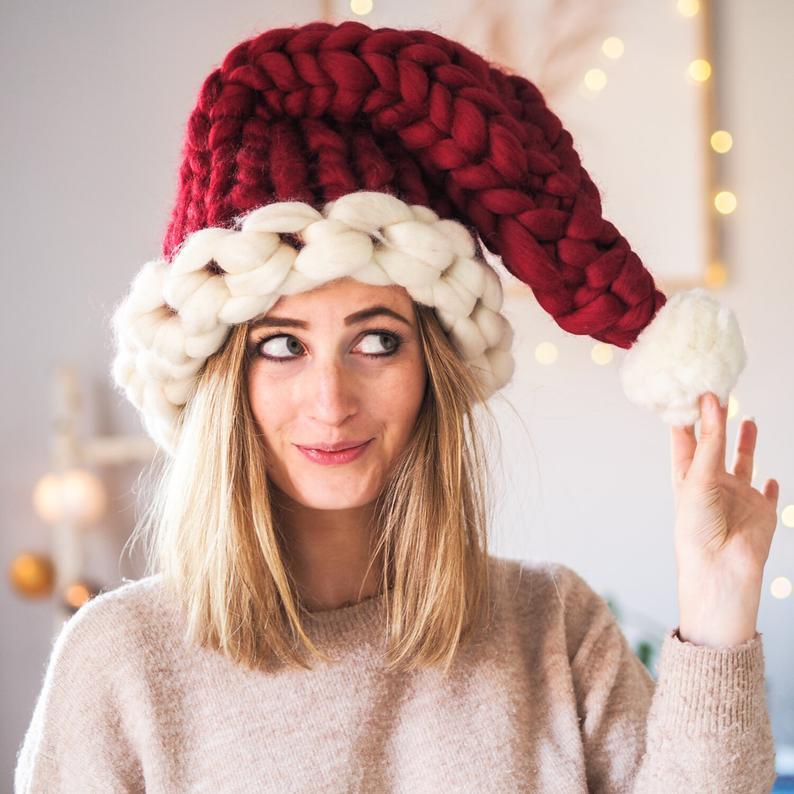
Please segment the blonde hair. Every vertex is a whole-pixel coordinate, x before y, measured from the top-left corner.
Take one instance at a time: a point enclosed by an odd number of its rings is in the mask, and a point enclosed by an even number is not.
[[[215,649],[251,669],[266,670],[273,659],[312,670],[302,653],[329,660],[304,632],[301,600],[287,564],[286,543],[280,528],[267,474],[267,456],[247,397],[247,324],[234,325],[222,348],[207,360],[179,420],[177,451],[154,476],[151,498],[130,540],[146,539],[147,575],[162,574],[165,586],[180,604],[186,623],[185,640]],[[384,601],[388,639],[387,670],[408,670],[421,666],[440,666],[446,673],[459,645],[466,644],[489,617],[488,527],[492,510],[486,467],[486,451],[474,410],[478,405],[497,427],[472,370],[455,350],[431,307],[413,303],[428,378],[425,394],[412,438],[394,463],[376,505],[369,566],[380,558],[379,591]]]

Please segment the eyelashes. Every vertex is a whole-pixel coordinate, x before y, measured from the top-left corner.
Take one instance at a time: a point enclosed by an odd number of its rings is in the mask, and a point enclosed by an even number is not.
[[[263,337],[250,342],[248,348],[248,355],[252,358],[258,358],[279,363],[285,363],[299,359],[301,355],[273,356],[261,352],[261,348],[265,343],[278,338],[297,339],[295,335],[282,333]],[[372,329],[362,334],[362,339],[371,336],[385,336],[391,340],[392,348],[384,353],[361,353],[364,357],[373,359],[386,358],[395,355],[403,344],[404,338],[399,333],[383,329]]]

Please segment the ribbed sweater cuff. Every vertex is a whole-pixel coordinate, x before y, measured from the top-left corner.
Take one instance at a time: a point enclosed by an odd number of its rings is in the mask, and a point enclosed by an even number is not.
[[[658,706],[661,712],[663,726],[673,732],[684,732],[689,735],[720,734],[729,731],[753,729],[764,717],[764,662],[761,633],[756,632],[755,637],[740,645],[717,648],[697,645],[679,638],[677,626],[665,635],[657,667]]]

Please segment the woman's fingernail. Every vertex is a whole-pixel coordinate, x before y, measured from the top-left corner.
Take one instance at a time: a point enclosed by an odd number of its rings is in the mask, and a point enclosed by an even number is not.
[[[744,416],[742,421],[749,421],[753,423],[754,424],[756,424],[756,420],[754,416],[747,415],[745,416]]]

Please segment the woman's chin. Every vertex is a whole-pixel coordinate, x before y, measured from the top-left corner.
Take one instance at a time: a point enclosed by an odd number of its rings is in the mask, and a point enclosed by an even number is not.
[[[342,489],[329,490],[326,492],[322,489],[316,489],[308,493],[300,493],[290,494],[292,499],[307,508],[319,510],[344,510],[358,508],[368,504],[375,500],[377,494],[371,494],[357,490],[347,493]]]
[[[345,510],[364,506],[376,500],[379,493],[379,486],[371,481],[365,483],[360,480],[350,479],[346,481],[333,482],[333,478],[319,477],[310,479],[304,475],[293,479],[300,481],[301,488],[295,488],[292,482],[279,484],[274,480],[270,481],[273,488],[271,494],[275,503],[287,506],[291,503],[296,503],[306,508],[321,510]]]

